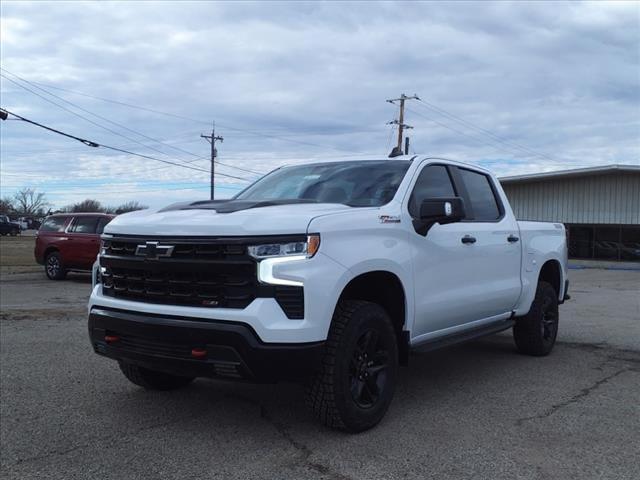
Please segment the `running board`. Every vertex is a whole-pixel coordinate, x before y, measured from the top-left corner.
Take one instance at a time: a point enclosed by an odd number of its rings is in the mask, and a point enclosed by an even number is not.
[[[413,351],[427,352],[454,345],[497,333],[512,327],[516,321],[512,319],[508,319],[477,328],[429,340],[416,346],[411,347]]]

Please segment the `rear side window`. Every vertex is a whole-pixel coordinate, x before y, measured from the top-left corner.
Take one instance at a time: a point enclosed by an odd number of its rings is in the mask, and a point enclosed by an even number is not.
[[[39,231],[44,232],[63,232],[65,224],[68,218],[69,217],[49,217],[44,221],[39,230]]]
[[[107,217],[103,217],[99,219],[96,233],[98,234],[102,234],[104,230],[104,227],[113,219],[108,217]]]
[[[446,168],[441,165],[429,165],[422,169],[415,184],[414,188],[409,201],[409,213],[414,217],[418,217],[419,213],[420,205],[424,199],[430,198],[449,197],[455,197],[455,192],[452,183]]]
[[[98,217],[77,217],[71,230],[72,232],[77,233],[93,234],[97,232],[96,231],[98,221]]]
[[[489,177],[484,174],[464,169],[459,169],[460,174],[468,192],[474,216],[473,220],[478,221],[496,221],[501,215],[499,206],[490,181]]]

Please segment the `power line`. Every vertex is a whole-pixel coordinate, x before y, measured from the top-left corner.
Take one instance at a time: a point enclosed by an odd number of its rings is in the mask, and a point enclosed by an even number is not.
[[[208,189],[210,185],[202,185],[190,187],[169,188],[159,189],[143,189],[121,190],[110,192],[106,191],[98,192],[95,190],[90,191],[58,190],[46,190],[44,193],[54,195],[90,195],[94,196],[120,194],[132,194],[152,192],[179,191],[197,189]],[[216,186],[217,189],[223,189],[237,191],[241,190],[241,187],[236,188],[227,186]]]
[[[182,148],[171,145],[130,128],[120,123],[111,120],[105,117],[90,111],[47,90],[41,87],[36,84],[25,79],[16,74],[11,72],[4,68],[0,67],[4,71],[24,82],[80,110],[110,123],[133,133],[154,142],[195,157],[193,161],[185,161],[185,163],[189,163],[206,158]],[[161,151],[136,140],[122,135],[109,129],[106,130],[136,143],[144,146],[167,156],[166,152]],[[47,101],[49,101],[55,105],[64,108],[31,90],[16,82],[10,78],[0,73],[2,77]],[[260,175],[264,175],[265,172],[259,172],[252,170],[245,169],[217,161],[214,162],[218,164],[243,171]],[[86,120],[102,128],[104,127],[72,111],[65,108],[65,110]]]
[[[203,184],[201,180],[171,180],[171,179],[155,181],[148,181],[143,179],[124,181],[113,181],[109,179],[94,179],[90,178],[74,179],[63,179],[65,178],[52,179],[45,175],[30,176],[27,181],[37,184],[46,184],[47,188],[76,187],[94,187],[113,186],[117,185],[125,187],[143,185],[147,187],[184,186]],[[25,183],[23,182],[18,183],[21,178],[10,178],[5,181],[3,177],[2,186],[18,187]],[[22,175],[16,174],[10,174],[2,173],[3,176],[23,177]]]
[[[215,163],[221,165],[225,166],[249,173],[257,174],[260,175],[264,175],[269,172],[262,172],[254,170],[242,168],[243,167],[239,167],[225,163],[216,160]]]
[[[505,140],[492,132],[476,125],[462,118],[432,104],[421,99],[417,100],[424,105],[423,106],[462,125],[472,129],[491,138],[494,141],[503,144],[512,148],[514,147],[531,155],[542,157],[551,160],[555,161],[555,159],[546,154],[538,152],[528,147],[524,146],[512,141]]]
[[[202,172],[208,173],[207,170],[189,165],[177,163],[167,160],[161,159],[119,148],[91,141],[72,135],[25,118],[5,109],[0,109],[0,111],[3,111],[23,121],[47,130],[81,142],[88,146],[96,148],[99,147],[127,154],[168,164]],[[219,174],[223,176],[240,180],[249,181],[249,179],[226,174]]]
[[[53,93],[18,75],[9,71],[5,68],[0,67],[0,69],[15,77],[21,81],[30,85],[80,110],[126,130],[153,142],[160,144],[181,152],[197,157],[198,155],[178,147],[172,145],[166,144],[160,140],[154,138],[130,128],[122,124],[88,110],[79,105]],[[4,78],[10,79],[5,76]]]
[[[116,104],[130,108],[141,110],[178,119],[191,121],[197,123],[209,125],[209,123],[199,119],[196,119],[182,115],[172,113],[149,108],[125,102],[105,98],[73,90],[66,89],[38,82],[31,82],[34,83],[70,93],[83,96],[110,103]],[[218,124],[219,127],[229,130],[246,133],[250,135],[274,139],[297,144],[304,145],[313,146],[325,149],[327,148],[339,151],[344,151],[351,152],[351,150],[347,149],[314,143],[295,140],[279,135],[273,135],[235,127],[232,127],[228,125]]]
[[[395,131],[396,127],[395,123],[394,125],[393,123],[392,126],[390,130],[387,142],[386,150],[388,151],[389,147],[390,147],[394,131]]]
[[[58,145],[54,148],[46,148],[48,147],[32,149],[25,148],[20,144],[20,152],[12,152],[12,155],[18,155],[22,156],[27,155],[38,155],[56,153],[69,153],[86,151],[84,147],[62,147]],[[199,139],[195,139],[185,140],[187,139],[178,140],[188,135],[193,136],[200,132],[189,131],[164,139],[163,142],[171,142],[172,144],[181,143],[188,143],[199,142]],[[133,148],[138,144],[132,143],[128,143],[126,144],[118,145],[119,148]]]
[[[441,126],[457,133],[463,136],[492,147],[496,149],[496,145],[477,137],[468,134],[460,130],[427,116],[409,108],[407,110],[425,119],[437,124]],[[514,153],[511,148],[509,153]]]
[[[170,156],[166,152],[151,146],[145,144],[138,140],[128,136],[94,121],[89,118],[74,111],[42,95],[1,73],[0,76],[23,89],[75,116],[76,116],[114,135],[119,136],[144,147],[166,156]],[[84,109],[53,94],[50,94],[77,108],[97,117],[104,119],[104,117],[92,113]],[[108,120],[108,121],[123,128],[129,128]]]

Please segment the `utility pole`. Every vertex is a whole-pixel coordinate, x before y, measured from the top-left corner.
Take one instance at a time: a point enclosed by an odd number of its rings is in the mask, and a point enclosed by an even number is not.
[[[201,137],[206,139],[210,143],[211,147],[211,162],[210,185],[210,199],[214,201],[214,194],[215,172],[215,160],[217,156],[217,151],[215,147],[215,142],[218,141],[223,142],[223,137],[215,135],[215,120],[212,127],[211,135],[207,135],[201,134]]]
[[[408,96],[403,93],[399,98],[386,100],[389,103],[395,104],[399,101],[399,119],[387,123],[390,125],[398,125],[398,133],[397,144],[391,152],[390,157],[399,156],[403,154],[402,146],[403,140],[404,129],[412,129],[413,127],[404,123],[404,116],[405,100],[409,100],[414,99],[419,100],[418,96],[414,94],[413,96]],[[408,154],[408,140],[407,138],[406,149],[405,154]]]

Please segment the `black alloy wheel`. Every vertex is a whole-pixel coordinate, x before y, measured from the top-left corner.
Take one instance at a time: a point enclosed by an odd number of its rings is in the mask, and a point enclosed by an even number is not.
[[[52,252],[46,257],[45,264],[45,272],[48,278],[54,280],[60,280],[66,278],[66,271],[63,266],[62,261],[58,252]]]
[[[395,390],[399,361],[396,332],[392,320],[384,308],[372,302],[357,300],[342,300],[336,308],[326,344],[326,351],[317,374],[311,379],[307,386],[307,403],[318,419],[327,426],[351,432],[359,432],[372,428],[383,418],[391,403]]]
[[[360,408],[371,408],[377,403],[386,386],[389,357],[389,351],[384,342],[380,341],[379,331],[375,329],[368,329],[359,336],[353,351],[350,372],[350,389],[353,400]]]
[[[542,310],[541,333],[543,342],[546,344],[555,342],[557,334],[559,318],[557,304],[551,296],[548,295],[543,298]]]
[[[526,315],[517,318],[513,330],[514,339],[518,350],[522,353],[535,356],[549,355],[555,344],[558,332],[559,323],[558,294],[551,284],[540,280],[537,286],[535,297],[529,311]]]

